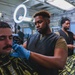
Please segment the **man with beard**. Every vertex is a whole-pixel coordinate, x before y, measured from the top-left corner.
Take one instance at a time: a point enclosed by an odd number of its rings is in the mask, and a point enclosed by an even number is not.
[[[75,54],[73,54],[73,51],[75,47],[73,44],[74,39],[75,41],[75,36],[70,30],[69,32],[70,24],[70,19],[69,19],[66,17],[65,17],[61,19],[61,25],[62,29],[57,32],[58,35],[63,36],[67,43],[68,51],[68,57],[66,63],[66,64],[63,70],[60,71],[59,75],[65,75],[63,74],[68,75],[75,75]]]
[[[37,30],[39,33],[33,35],[27,40],[28,41],[24,43],[23,46],[22,46],[15,44],[13,45],[13,49],[16,51],[12,53],[11,56],[17,57],[24,58],[26,64],[30,66],[37,71],[39,75],[58,75],[58,71],[59,69],[63,69],[64,65],[65,65],[68,52],[67,51],[67,45],[65,41],[62,37],[55,34],[51,32],[50,27],[49,29],[50,19],[50,14],[46,11],[42,10],[44,11],[40,11],[34,14],[36,15],[32,16],[34,17],[35,27],[36,25]]]
[[[75,35],[70,31],[69,32],[70,25],[70,21],[67,17],[63,17],[65,18],[62,18],[61,23],[62,28],[63,29],[59,30],[59,35],[62,36],[63,36],[67,43],[68,49],[68,56],[73,55],[73,51],[75,47],[73,44],[73,43],[75,39]]]
[[[5,22],[0,21],[0,75],[32,75],[36,72],[30,69],[30,71],[26,71],[28,70],[26,69],[30,67],[26,65],[25,64],[22,59],[13,57],[10,56],[10,54],[12,50],[13,37],[12,34],[11,27]]]

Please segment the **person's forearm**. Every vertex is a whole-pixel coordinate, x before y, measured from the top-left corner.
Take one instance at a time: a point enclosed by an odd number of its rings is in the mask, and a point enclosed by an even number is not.
[[[57,68],[62,69],[63,68],[65,63],[64,62],[61,58],[62,57],[58,57],[46,56],[33,52],[30,53],[30,58],[34,60],[43,66],[47,68]],[[64,64],[63,65],[63,63],[64,63]]]
[[[56,48],[54,51],[54,55],[52,56],[47,56],[33,52],[24,48],[23,46],[16,44],[12,46],[14,47],[12,48],[16,51],[15,52],[11,54],[11,56],[23,58],[26,58],[28,61],[30,57],[31,61],[32,60],[36,61],[37,63],[47,68],[55,68],[62,69],[64,66],[66,62],[67,54],[68,53],[67,50],[65,50],[61,48]]]
[[[69,44],[66,46],[70,49],[74,49],[75,47],[74,45],[70,44]]]

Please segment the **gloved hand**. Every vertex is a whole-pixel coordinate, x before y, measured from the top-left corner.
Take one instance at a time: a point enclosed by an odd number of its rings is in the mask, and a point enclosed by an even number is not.
[[[18,43],[17,42],[16,40],[13,40],[13,45]]]
[[[12,46],[13,50],[16,50],[14,52],[10,53],[11,56],[16,57],[24,58],[29,59],[30,55],[30,51],[26,49],[22,46],[17,44],[15,44]]]

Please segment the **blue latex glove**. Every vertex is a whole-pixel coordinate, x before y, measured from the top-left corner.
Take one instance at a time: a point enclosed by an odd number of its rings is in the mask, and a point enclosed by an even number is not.
[[[18,43],[17,42],[16,40],[13,40],[13,45]]]
[[[26,49],[22,46],[17,44],[14,44],[12,47],[14,51],[15,52],[10,53],[11,56],[16,57],[24,58],[29,59],[30,55],[30,51]]]

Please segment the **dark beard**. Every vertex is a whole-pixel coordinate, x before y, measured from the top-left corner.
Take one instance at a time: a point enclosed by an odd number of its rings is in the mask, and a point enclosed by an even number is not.
[[[64,28],[65,31],[69,30],[69,28]]]
[[[46,34],[46,33],[48,29],[49,28],[47,24],[46,24],[44,28],[40,29],[40,31],[37,31],[41,34]]]

